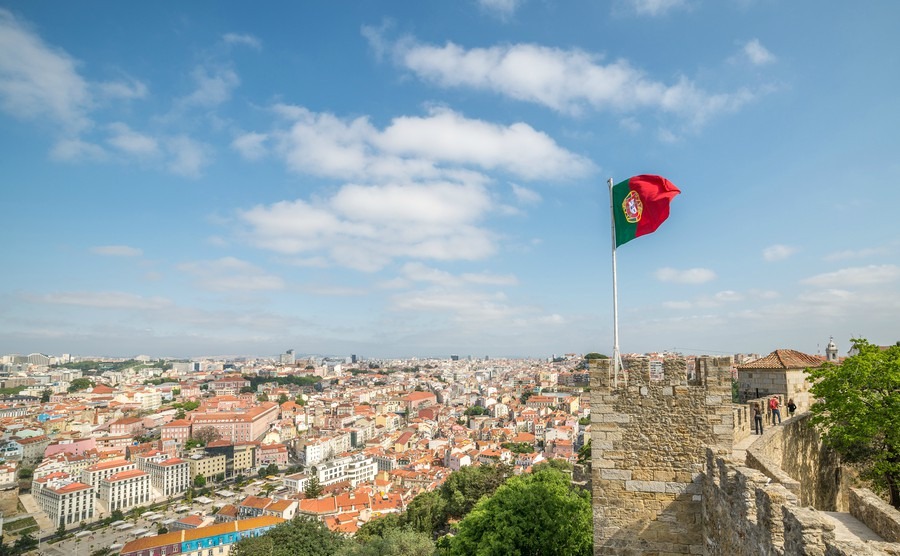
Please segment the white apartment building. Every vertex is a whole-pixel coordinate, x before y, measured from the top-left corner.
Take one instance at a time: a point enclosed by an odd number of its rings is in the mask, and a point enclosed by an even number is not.
[[[377,464],[372,457],[360,455],[356,455],[336,459],[328,463],[321,465],[317,468],[317,475],[320,485],[327,485],[342,481],[350,481],[351,486],[355,487],[362,482],[374,480],[378,470]]]
[[[140,467],[149,474],[151,487],[165,498],[182,495],[189,487],[191,482],[190,464],[186,461],[179,458],[171,458],[161,455],[154,458],[147,458],[140,463]]]
[[[81,471],[81,482],[93,486],[98,497],[100,496],[100,484],[101,480],[120,472],[132,470],[136,468],[135,464],[124,459],[117,459],[94,464]]]
[[[45,512],[52,523],[58,526],[66,527],[70,525],[93,519],[94,515],[94,488],[89,485],[76,481],[66,473],[53,473],[34,482],[33,495],[40,508]]]
[[[304,473],[295,473],[284,477],[283,483],[291,492],[295,493],[304,492],[309,485],[310,477]]]
[[[125,511],[133,507],[148,503],[150,499],[150,477],[148,473],[138,469],[132,469],[117,473],[100,481],[100,498],[107,506],[110,512],[117,510]]]

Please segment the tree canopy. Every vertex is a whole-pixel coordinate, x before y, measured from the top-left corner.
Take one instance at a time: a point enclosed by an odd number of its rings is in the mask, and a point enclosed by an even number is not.
[[[853,355],[838,365],[826,363],[819,368],[806,370],[812,385],[810,391],[817,400],[811,407],[813,423],[821,428],[824,443],[834,449],[845,462],[860,464],[862,477],[872,481],[875,488],[888,490],[891,505],[900,509],[900,346],[896,345],[884,350],[862,338],[853,341]]]
[[[262,536],[245,538],[234,544],[230,556],[331,556],[337,553],[345,544],[344,538],[338,533],[330,531],[325,524],[317,520],[303,516],[299,516],[287,522],[280,524]]]
[[[573,486],[566,474],[548,466],[528,475],[509,478],[492,496],[483,498],[456,527],[456,535],[439,544],[449,556],[535,555],[552,556],[592,555],[592,509],[588,493]]]
[[[386,529],[383,536],[370,537],[360,542],[349,542],[345,544],[343,549],[339,552],[339,556],[432,556],[435,551],[435,545],[428,534],[405,528]]]

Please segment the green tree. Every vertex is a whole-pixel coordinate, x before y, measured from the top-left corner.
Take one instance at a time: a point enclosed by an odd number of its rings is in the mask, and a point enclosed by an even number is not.
[[[71,381],[68,388],[68,392],[75,392],[88,389],[94,386],[94,382],[87,378],[76,378]]]
[[[821,430],[824,443],[836,451],[844,462],[859,464],[862,478],[871,480],[876,489],[883,489],[888,492],[891,505],[900,509],[900,346],[896,345],[884,350],[862,339],[855,339],[852,347],[856,353],[838,365],[827,363],[818,368],[806,370],[812,385],[810,391],[817,400],[811,407],[812,421]]]
[[[41,393],[40,402],[42,403],[46,403],[50,401],[50,398],[52,393],[50,389],[45,389],[41,391],[43,392]]]
[[[215,440],[219,439],[221,435],[215,427],[211,426],[206,426],[200,428],[193,433],[193,438],[201,442],[205,445]]]
[[[402,517],[403,524],[417,531],[433,535],[445,526],[447,520],[446,515],[446,508],[447,504],[438,491],[433,491],[420,494],[411,501]]]
[[[117,509],[112,511],[109,517],[111,523],[112,522],[124,520],[125,517],[123,512],[119,509]]]
[[[340,534],[330,531],[325,524],[317,520],[303,516],[298,516],[288,522],[283,523],[270,530],[263,536],[243,539],[233,545],[231,556],[333,556],[344,546],[345,540]]]
[[[388,529],[383,537],[372,537],[362,542],[348,542],[338,554],[340,556],[432,556],[435,551],[435,546],[429,534],[402,528]]]
[[[277,400],[279,404],[282,404],[288,401],[289,397],[285,394],[283,393],[278,396]]]
[[[182,407],[186,412],[192,411],[198,408],[200,404],[199,402],[195,401],[187,401],[183,402]]]
[[[572,486],[567,475],[551,468],[546,468],[524,477],[512,477],[491,496],[482,499],[458,525],[456,534],[445,543],[451,556],[466,556],[474,554],[488,556],[509,554],[555,556],[592,555],[592,509],[588,493]]]
[[[496,466],[467,466],[451,474],[441,487],[441,496],[446,503],[445,512],[448,519],[459,519],[466,515],[482,497],[493,493],[511,474],[512,467],[504,465]]]
[[[605,355],[595,352],[590,352],[590,353],[585,354],[584,359],[588,360],[599,359],[609,359],[609,357]]]
[[[592,440],[588,438],[588,440],[579,450],[577,455],[577,459],[578,463],[583,465],[590,464],[591,460],[591,448]]]
[[[61,538],[65,536],[66,532],[66,528],[65,528],[64,524],[60,523],[55,533],[56,538]]]
[[[186,415],[186,411],[182,408],[178,408],[174,417],[175,420],[178,420],[185,419]]]
[[[320,484],[318,479],[316,475],[313,475],[310,479],[304,492],[306,497],[312,499],[316,498],[323,492],[323,488]]]
[[[529,398],[533,395],[533,391],[526,391],[521,395],[520,400],[522,404],[525,404]]]
[[[384,537],[389,530],[402,527],[401,518],[401,514],[391,513],[379,517],[375,517],[366,522],[359,528],[354,537],[358,542],[365,542],[372,538],[380,537]]]
[[[23,554],[38,547],[38,540],[33,537],[30,533],[25,533],[14,542],[12,549],[14,554]]]
[[[204,475],[203,474],[199,474],[194,477],[193,483],[196,488],[202,488],[206,486],[207,481]]]
[[[260,402],[265,402],[269,401],[269,399],[267,393],[263,392],[264,393],[260,393],[257,397],[257,401]]]
[[[465,410],[464,414],[470,416],[474,416],[472,415],[478,416],[488,414],[489,410],[479,405],[475,405]]]

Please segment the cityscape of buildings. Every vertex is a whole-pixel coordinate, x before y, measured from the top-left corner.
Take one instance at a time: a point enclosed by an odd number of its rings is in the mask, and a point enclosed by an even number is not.
[[[415,495],[438,488],[451,473],[467,466],[507,464],[518,474],[547,459],[561,459],[574,463],[590,436],[589,370],[583,353],[524,360],[459,357],[440,359],[370,360],[354,355],[340,358],[300,357],[291,349],[273,358],[210,358],[171,361],[142,355],[124,359],[34,354],[0,356],[0,387],[5,394],[0,407],[2,487],[24,499],[25,507],[45,515],[39,535],[69,529],[156,506],[187,508],[184,501],[207,500],[209,509],[158,523],[169,533],[265,516],[284,520],[303,514],[323,520],[331,529],[352,535],[363,523],[386,514],[402,512]],[[652,370],[662,371],[663,360],[679,354],[659,353],[627,356],[648,358]],[[757,355],[735,354],[736,362],[755,359]],[[122,531],[123,540],[134,540],[134,531]],[[138,532],[151,537],[163,529]],[[695,358],[687,357],[689,370]]]

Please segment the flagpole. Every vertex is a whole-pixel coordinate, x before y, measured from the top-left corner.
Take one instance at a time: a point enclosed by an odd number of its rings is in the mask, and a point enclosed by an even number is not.
[[[618,388],[618,374],[620,363],[619,345],[618,336],[618,318],[617,295],[617,278],[616,255],[616,239],[615,216],[613,202],[613,178],[609,178],[608,182],[610,202],[612,250],[613,302],[613,318],[614,322],[613,331],[614,335],[613,356],[613,361],[614,387]]]

